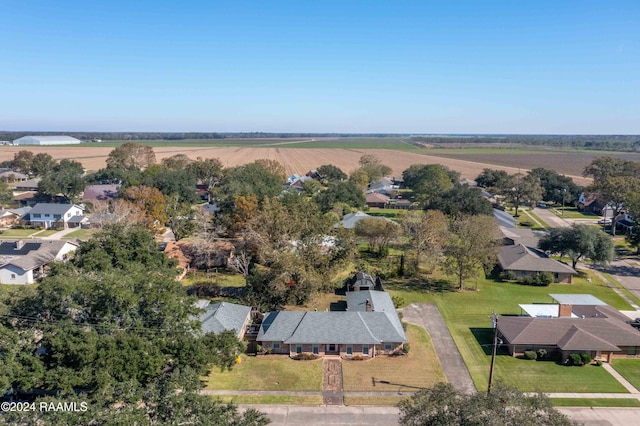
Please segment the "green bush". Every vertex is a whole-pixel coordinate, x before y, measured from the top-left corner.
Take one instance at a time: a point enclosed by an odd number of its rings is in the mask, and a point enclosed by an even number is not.
[[[580,356],[583,364],[589,364],[592,360],[592,358],[590,354],[585,353],[581,353]]]
[[[502,272],[501,277],[503,279],[512,281],[517,280],[518,277],[516,273],[513,271],[507,270],[509,271],[506,271]]]
[[[550,272],[543,272],[536,274],[535,281],[535,285],[542,286],[547,286],[554,282],[554,277],[552,273]]]
[[[529,360],[536,360],[537,358],[537,353],[534,351],[525,351],[524,354],[525,358]]]
[[[574,353],[569,355],[569,364],[573,366],[580,366],[584,365],[581,355],[579,354]]]
[[[596,360],[594,365],[599,367],[603,365],[603,362],[600,360]]]
[[[537,351],[537,359],[540,360],[546,357],[547,355],[547,350],[543,348],[542,348]]]
[[[403,352],[406,354],[408,354],[410,350],[410,345],[409,343],[405,343],[402,348]]]

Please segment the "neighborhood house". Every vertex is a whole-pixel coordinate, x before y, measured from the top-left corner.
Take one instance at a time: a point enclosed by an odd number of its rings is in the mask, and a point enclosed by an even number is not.
[[[83,209],[77,205],[71,204],[39,203],[32,208],[29,214],[29,219],[31,227],[41,227],[47,229],[54,228],[56,229],[74,227],[78,227],[87,220],[83,213]]]
[[[56,240],[46,241],[31,240],[29,241],[5,241],[0,243],[0,283],[5,284],[31,284],[44,275],[46,271],[46,265],[55,260],[59,261],[64,260],[67,254],[75,250],[79,246],[69,241],[60,241]]]

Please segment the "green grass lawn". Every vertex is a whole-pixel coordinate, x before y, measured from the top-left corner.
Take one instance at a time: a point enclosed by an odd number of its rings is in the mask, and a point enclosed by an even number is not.
[[[361,405],[382,406],[395,406],[403,400],[407,399],[407,396],[344,396],[344,404],[347,406],[357,406]]]
[[[543,220],[531,210],[526,210],[522,212],[525,214],[521,215],[519,219],[519,225],[522,225],[520,221],[527,221],[527,216],[531,218],[534,225],[532,228],[534,230],[544,230],[552,228]],[[539,224],[537,226],[536,222]]]
[[[323,374],[322,369],[322,359],[310,361],[295,361],[284,355],[272,355],[250,356],[242,355],[242,362],[234,367],[232,371],[221,372],[218,368],[211,371],[205,379],[206,389],[227,390],[244,390],[321,391]]]
[[[33,234],[40,231],[36,229],[8,229],[6,230],[0,231],[0,238],[21,238],[28,237]]]
[[[612,363],[613,368],[635,387],[640,390],[640,359],[629,359],[614,359]]]
[[[63,237],[65,239],[75,239],[86,240],[90,238],[97,230],[95,229],[78,229],[68,234]]]
[[[200,281],[215,282],[221,287],[244,287],[246,283],[244,277],[240,274],[227,270],[224,268],[217,268],[217,272],[192,271],[188,273],[181,282],[182,285],[187,286],[193,285],[195,283]]]
[[[487,389],[490,362],[491,324],[489,317],[493,311],[502,314],[520,314],[519,303],[552,303],[549,293],[592,294],[618,309],[630,309],[629,305],[614,292],[594,276],[589,284],[586,273],[583,277],[576,277],[573,284],[553,284],[547,287],[524,286],[512,283],[502,283],[480,278],[477,283],[478,291],[468,291],[459,292],[447,291],[446,281],[441,276],[439,286],[431,287],[431,282],[417,281],[408,284],[388,283],[385,288],[393,295],[402,297],[406,303],[419,302],[429,302],[437,304],[478,389]],[[495,379],[514,385],[524,391],[563,392],[626,392],[624,388],[603,369],[589,366],[583,368],[562,366],[551,362],[538,362],[517,359],[507,355],[499,355],[496,361]],[[466,282],[472,287],[476,283]],[[432,282],[438,282],[434,276]]]
[[[406,210],[400,209],[389,209],[377,208],[373,207],[366,210],[366,213],[372,216],[379,217],[385,217],[397,221],[398,217],[402,212],[406,212]]]
[[[359,361],[346,360],[342,361],[343,381],[343,390],[348,391],[369,391],[373,392],[390,391],[415,391],[425,387],[430,387],[437,383],[446,380],[443,371],[428,334],[419,326],[407,325],[407,335],[410,346],[410,350],[407,356],[392,357],[382,356],[367,360]]]
[[[616,398],[602,398],[598,399],[590,398],[552,398],[551,400],[553,405],[557,407],[640,407],[640,400],[633,398],[626,398],[622,399]]]
[[[560,206],[560,207],[551,208],[550,211],[562,218],[575,219],[595,219],[599,217],[599,216],[593,213],[589,212],[580,212],[577,208],[573,207],[565,206],[564,209]]]
[[[36,233],[35,235],[34,233],[34,237],[38,238],[51,236],[52,235],[58,232],[57,230],[53,229],[48,229]]]

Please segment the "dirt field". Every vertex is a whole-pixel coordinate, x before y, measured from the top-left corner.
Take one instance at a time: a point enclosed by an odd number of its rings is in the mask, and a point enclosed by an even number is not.
[[[334,164],[348,173],[358,167],[358,159],[365,154],[374,154],[385,164],[392,168],[394,176],[398,176],[412,164],[441,164],[461,173],[463,178],[474,179],[481,173],[482,169],[488,167],[505,170],[509,173],[526,172],[526,168],[511,167],[489,163],[483,163],[450,158],[436,157],[413,152],[378,149],[283,148],[227,147],[216,148],[206,147],[154,147],[158,160],[183,152],[191,158],[201,157],[206,158],[217,157],[227,166],[235,166],[252,162],[257,159],[276,159],[284,165],[288,173],[304,173],[323,164]],[[28,149],[35,153],[45,152],[57,159],[67,158],[79,161],[89,170],[96,170],[104,167],[106,158],[113,147],[60,146],[36,147],[0,146],[0,161],[10,160],[19,150]],[[591,181],[580,176],[571,176],[577,184],[584,185]]]

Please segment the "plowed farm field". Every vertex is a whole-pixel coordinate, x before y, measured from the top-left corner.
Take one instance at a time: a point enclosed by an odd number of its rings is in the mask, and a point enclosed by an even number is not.
[[[530,167],[524,167],[527,159],[519,158],[512,165],[506,164],[500,155],[483,157],[481,161],[473,161],[469,156],[465,159],[440,157],[423,154],[419,151],[405,151],[386,149],[306,148],[264,147],[192,147],[164,146],[154,148],[158,160],[178,154],[184,154],[194,159],[198,157],[207,158],[217,157],[228,167],[249,163],[259,159],[272,159],[281,162],[290,174],[296,173],[301,174],[325,164],[333,164],[348,173],[357,168],[360,157],[366,154],[374,154],[385,164],[392,168],[393,175],[398,176],[412,164],[441,164],[460,173],[465,178],[474,179],[487,167],[504,170],[511,174],[525,172],[530,168],[539,167],[553,168],[560,173],[569,175],[579,184],[588,184],[589,180],[575,174],[567,173],[567,161],[559,162],[551,161],[552,154],[545,155],[544,164],[531,163]],[[11,160],[16,152],[27,149],[35,153],[45,152],[57,159],[67,158],[80,161],[87,170],[97,170],[104,167],[107,156],[114,147],[78,146],[0,146],[0,161]],[[572,166],[569,170],[581,170],[584,166]],[[584,159],[580,158],[582,164]]]

